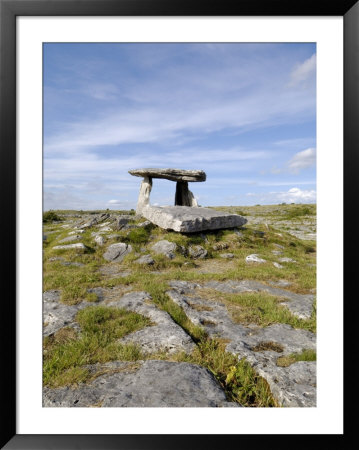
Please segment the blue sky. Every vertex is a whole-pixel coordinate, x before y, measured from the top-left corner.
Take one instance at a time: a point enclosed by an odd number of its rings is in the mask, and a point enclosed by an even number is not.
[[[205,170],[207,177],[206,183],[190,183],[190,188],[201,206],[294,203],[311,203],[316,201],[316,44],[269,43],[217,44],[60,44],[44,44],[44,209],[135,209],[141,179],[127,174],[130,169],[150,167]],[[175,182],[154,179],[151,197],[151,204],[168,205],[174,204]]]

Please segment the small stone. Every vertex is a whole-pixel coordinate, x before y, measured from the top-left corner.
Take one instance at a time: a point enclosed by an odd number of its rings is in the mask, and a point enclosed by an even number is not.
[[[136,260],[134,262],[138,264],[142,264],[153,265],[155,261],[154,260],[151,256],[152,255],[144,255],[142,256]]]
[[[208,253],[206,249],[199,245],[195,245],[197,246],[190,246],[188,250],[191,257],[195,259],[202,259],[206,257]]]
[[[95,237],[94,241],[95,241],[97,245],[102,246],[104,245],[105,241],[104,237],[100,235],[99,235]]]
[[[137,227],[144,228],[149,227],[147,226],[151,225],[151,222],[147,220],[137,225]]]
[[[74,241],[81,239],[81,236],[79,235],[74,235],[66,237],[65,238],[59,241],[59,243],[73,242]]]
[[[291,258],[287,257],[282,257],[284,258],[280,258],[279,261],[282,262],[291,262],[295,263],[296,261]]]
[[[113,262],[121,262],[125,256],[131,252],[132,250],[132,246],[128,244],[124,243],[117,243],[109,246],[103,256],[106,260]]]
[[[275,243],[273,243],[274,246],[280,249],[284,249],[285,247],[279,244]]]
[[[84,230],[80,230],[80,229],[78,230],[69,232],[68,235],[72,235],[85,233],[84,232]]]
[[[218,255],[222,258],[226,259],[230,259],[234,257],[234,254],[232,253],[225,253]]]
[[[215,250],[215,251],[227,249],[230,246],[226,243],[218,243],[212,246],[213,250]]]
[[[281,269],[283,268],[283,266],[276,262],[273,262],[273,264],[276,268]]]
[[[273,254],[278,256],[279,255],[284,253],[282,251],[272,250],[272,252]]]
[[[86,266],[82,263],[78,262],[74,262],[64,261],[66,262],[62,262],[61,265],[66,266],[70,266],[81,267]]]
[[[174,243],[170,242],[167,240],[163,240],[159,241],[150,248],[157,254],[161,254],[164,255],[170,259],[174,259],[175,255],[174,253],[177,247],[178,246]]]
[[[261,258],[256,254],[251,254],[246,257],[246,262],[249,263],[253,263],[251,262],[258,263],[264,263],[267,261]]]
[[[55,250],[66,249],[73,249],[80,250],[84,251],[86,248],[84,244],[82,243],[74,243],[76,244],[62,245],[54,246],[53,249]]]

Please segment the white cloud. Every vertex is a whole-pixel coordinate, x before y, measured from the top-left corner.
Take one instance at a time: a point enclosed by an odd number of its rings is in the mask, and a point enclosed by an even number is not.
[[[120,200],[112,199],[107,202],[110,204],[117,204],[121,203]]]
[[[291,73],[290,76],[290,81],[289,86],[295,86],[300,84],[306,81],[310,78],[315,74],[316,66],[316,54],[313,54],[310,58],[306,60],[302,63],[297,65]]]
[[[292,203],[311,203],[316,201],[316,191],[314,190],[302,190],[299,188],[290,188],[287,192],[283,192],[277,193],[278,199],[279,199],[283,202]]]
[[[316,203],[316,190],[302,190],[298,187],[294,187],[286,191],[277,191],[266,193],[258,193],[248,192],[245,196],[252,198],[251,203],[266,204],[277,204],[285,202],[286,203]]]
[[[316,148],[309,148],[297,153],[293,157],[288,163],[289,171],[295,174],[299,173],[302,170],[316,165]]]

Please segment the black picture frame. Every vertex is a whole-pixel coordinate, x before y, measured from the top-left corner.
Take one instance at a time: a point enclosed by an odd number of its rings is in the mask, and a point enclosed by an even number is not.
[[[294,435],[289,435],[279,441],[277,435],[114,435],[20,435],[16,433],[16,234],[17,226],[16,195],[16,17],[21,16],[342,16],[344,20],[344,205],[345,214],[344,234],[351,238],[344,241],[345,270],[344,281],[347,295],[351,290],[349,284],[355,280],[355,265],[350,265],[348,260],[357,246],[358,233],[355,228],[355,189],[359,164],[359,0],[338,0],[334,2],[307,0],[292,2],[281,0],[239,0],[235,2],[222,1],[174,0],[0,0],[0,84],[0,155],[2,208],[5,213],[1,221],[3,254],[7,257],[2,272],[2,323],[0,327],[2,347],[2,402],[3,418],[1,422],[1,448],[18,449],[167,449],[198,448],[205,444],[207,448],[219,448],[257,443],[268,445],[268,441],[274,441],[277,448],[293,442]],[[354,340],[355,320],[354,297],[345,306],[344,314],[346,329],[345,342],[349,343]],[[345,368],[346,382],[355,384],[355,372],[348,367],[351,359],[349,346],[345,346],[344,354],[346,362]],[[354,428],[354,415],[345,419],[344,435],[330,435],[330,441],[344,439]],[[307,440],[314,444],[313,436],[295,435],[295,441],[300,445]],[[350,388],[344,394],[345,406],[353,402],[348,397]]]

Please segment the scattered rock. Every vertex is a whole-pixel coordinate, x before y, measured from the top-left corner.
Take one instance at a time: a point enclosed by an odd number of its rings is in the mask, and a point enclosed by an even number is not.
[[[129,215],[122,215],[118,217],[115,224],[115,228],[120,230],[121,229],[126,225],[128,224],[130,220],[133,220],[133,216]]]
[[[276,262],[273,262],[273,264],[276,268],[281,269],[284,267],[280,264]]]
[[[287,257],[282,257],[284,258],[280,258],[279,261],[282,262],[287,262],[291,263],[289,262],[295,263],[296,261],[291,258]]]
[[[132,246],[128,244],[124,243],[116,243],[109,246],[103,256],[106,260],[113,262],[121,262],[125,256],[131,252],[132,250]]]
[[[175,257],[175,253],[174,253],[177,247],[178,246],[174,243],[170,242],[167,240],[163,240],[159,241],[150,248],[157,254],[161,254],[164,255],[170,259],[172,259]]]
[[[82,243],[76,243],[74,244],[62,245],[54,246],[53,248],[54,250],[63,249],[67,250],[68,249],[73,249],[83,251],[86,249],[85,245]]]
[[[84,230],[79,229],[79,230],[69,232],[68,235],[75,235],[84,233]]]
[[[267,261],[261,258],[256,254],[251,254],[246,257],[246,262],[249,263],[263,263],[267,262]]]
[[[230,259],[234,258],[234,254],[232,253],[225,253],[218,255],[222,258],[226,259]]]
[[[287,287],[291,285],[292,283],[286,280],[280,279],[282,280],[274,281],[268,281],[268,283],[274,286],[281,287]]]
[[[109,373],[99,376],[91,384],[82,384],[76,389],[65,387],[53,389],[45,388],[43,398],[43,407],[88,407],[94,405],[98,405],[102,407],[216,407],[241,406],[235,403],[227,401],[224,391],[209,370],[195,364],[153,360],[132,362],[111,362],[101,367]]]
[[[97,245],[102,246],[104,245],[105,241],[104,237],[100,235],[97,235],[94,240],[95,241]]]
[[[152,255],[144,255],[134,261],[135,263],[140,264],[153,265],[155,261],[154,260],[151,256]]]
[[[224,243],[218,243],[212,246],[212,248],[214,251],[223,250],[227,249],[229,246],[228,244],[223,242]]]
[[[137,227],[144,228],[149,227],[147,226],[151,225],[151,222],[147,220],[143,222],[138,224]]]
[[[285,247],[279,244],[275,243],[273,243],[274,246],[278,248],[283,250]]]
[[[206,257],[208,253],[206,249],[199,245],[194,245],[196,246],[190,246],[188,250],[190,256],[195,259],[202,259]]]
[[[283,252],[278,250],[272,250],[272,253],[277,256],[283,254]]]
[[[84,264],[79,262],[75,262],[65,261],[66,262],[62,262],[61,265],[65,266],[69,266],[82,267],[86,265]]]
[[[74,241],[81,239],[81,235],[76,235],[78,234],[66,237],[59,241],[59,243],[73,242]]]

